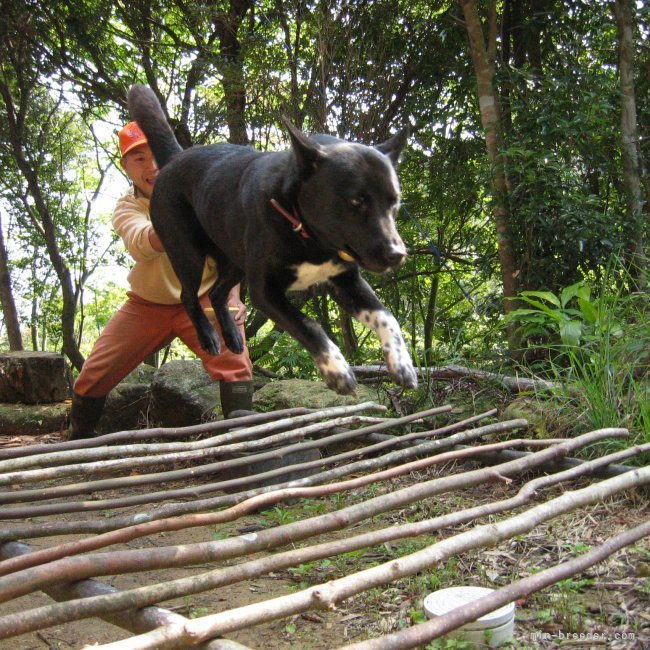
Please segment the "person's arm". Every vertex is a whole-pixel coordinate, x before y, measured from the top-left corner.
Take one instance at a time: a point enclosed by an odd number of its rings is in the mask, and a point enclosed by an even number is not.
[[[148,233],[149,242],[152,248],[156,251],[161,253],[165,250],[155,230],[151,227]]]
[[[164,250],[154,230],[150,220],[147,206],[131,195],[126,195],[118,200],[112,218],[113,227],[122,239],[126,248],[135,261],[146,261],[159,256]]]

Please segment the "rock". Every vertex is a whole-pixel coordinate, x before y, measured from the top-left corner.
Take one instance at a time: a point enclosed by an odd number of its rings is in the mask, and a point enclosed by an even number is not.
[[[51,404],[36,405],[26,404],[16,404],[0,403],[0,435],[37,435],[64,431],[67,427],[67,423],[70,401]]]
[[[218,384],[209,377],[198,360],[172,360],[156,371],[151,384],[151,416],[154,421],[164,427],[188,426],[214,419],[220,414],[220,406]]]
[[[315,461],[321,459],[321,454],[318,449],[308,449],[291,452],[285,455],[267,459],[253,464],[248,463],[237,467],[222,469],[219,476],[219,480],[231,480],[243,478],[253,474],[257,475],[293,465],[297,465]],[[253,480],[248,480],[244,483],[224,488],[225,493],[235,493],[245,489],[253,489],[259,487],[296,480],[323,471],[321,467],[297,469],[271,478]],[[223,460],[246,457],[253,453],[243,453],[225,456]]]
[[[0,402],[35,404],[60,402],[70,397],[69,369],[63,356],[49,352],[42,352],[20,351],[0,354]]]
[[[147,364],[142,364],[133,371],[114,389],[108,395],[103,414],[98,426],[98,433],[102,434],[124,430],[131,430],[149,426],[150,385],[157,369]]]
[[[172,427],[188,426],[221,417],[218,383],[211,380],[198,360],[174,360],[157,369],[143,363],[109,393],[104,411],[97,432],[104,433],[157,426]],[[316,409],[369,401],[385,403],[385,395],[374,388],[360,384],[354,397],[337,395],[322,382],[298,379],[263,381],[255,379],[254,410],[267,411],[295,407],[306,407]],[[70,399],[49,406],[31,407],[25,404],[16,405],[0,404],[0,433],[9,435],[49,433],[66,430]]]
[[[253,395],[254,410],[267,411],[296,407],[303,407],[317,409],[335,406],[350,405],[368,401],[383,402],[382,396],[376,389],[363,385],[357,387],[356,396],[342,396],[329,389],[324,382],[299,379],[270,381]]]
[[[571,431],[575,425],[575,421],[569,418],[567,414],[563,414],[561,410],[550,408],[547,402],[540,398],[524,396],[520,396],[505,407],[501,416],[503,420],[523,418],[529,421],[528,432],[534,432],[534,437],[541,439],[551,437],[563,437]]]

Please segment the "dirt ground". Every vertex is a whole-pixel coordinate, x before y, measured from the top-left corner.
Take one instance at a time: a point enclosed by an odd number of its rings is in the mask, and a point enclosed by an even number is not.
[[[576,552],[599,543],[648,517],[647,494],[616,499],[563,517],[538,528],[525,537],[508,540],[495,548],[465,554],[422,576],[405,579],[385,589],[362,594],[341,604],[335,611],[313,611],[231,634],[227,637],[255,649],[302,650],[322,650],[393,632],[422,619],[422,597],[429,591],[455,584],[478,584],[497,587],[564,560]],[[509,648],[621,648],[650,649],[650,546],[648,541],[627,549],[558,589],[545,590],[518,603],[515,640]],[[388,560],[397,552],[413,552],[407,544],[402,549],[393,544],[367,550],[344,568],[323,562],[300,573],[285,570],[228,587],[159,604],[191,619],[279,596]],[[78,649],[89,643],[101,644],[132,636],[119,628],[94,618],[53,627],[1,641],[0,650]],[[422,504],[382,516],[382,526],[457,508],[477,504],[505,496],[505,486],[481,486],[462,493],[442,496],[433,503]],[[213,564],[99,579],[119,589],[165,581],[218,567]],[[211,541],[216,538],[213,526],[155,535],[129,543],[122,548],[139,548]],[[216,531],[235,535],[251,527],[278,525],[276,511],[252,514]],[[19,612],[52,603],[48,596],[38,593],[0,605],[0,614]],[[392,489],[460,469],[443,466],[401,479]],[[25,540],[35,549],[74,538],[61,538]],[[437,641],[433,648],[464,648],[460,645]],[[282,512],[300,511],[300,504],[282,505]],[[57,517],[78,520],[79,514]],[[364,526],[357,526],[353,533],[363,532]]]

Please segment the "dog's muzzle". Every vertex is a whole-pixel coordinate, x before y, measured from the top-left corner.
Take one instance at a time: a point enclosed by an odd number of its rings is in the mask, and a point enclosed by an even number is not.
[[[388,271],[397,269],[403,262],[407,256],[407,252],[404,245],[389,244],[389,245],[375,248],[369,251],[359,251],[347,245],[344,252],[355,260],[364,268],[371,272],[380,274]],[[345,259],[340,253],[338,255]]]

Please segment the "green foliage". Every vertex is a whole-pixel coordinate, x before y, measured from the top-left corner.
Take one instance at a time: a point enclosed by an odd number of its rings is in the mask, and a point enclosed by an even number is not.
[[[617,140],[619,127],[611,121],[617,111],[619,89],[616,67],[604,63],[616,49],[616,34],[611,21],[602,22],[600,12],[584,4],[567,12],[562,21],[550,22],[545,27],[545,46],[549,48],[543,69],[524,66],[502,70],[501,82],[508,91],[508,108],[511,116],[505,134],[504,152],[511,191],[508,196],[511,213],[511,224],[520,267],[520,282],[524,289],[549,288],[555,291],[560,287],[575,283],[585,274],[598,271],[612,254],[629,242],[630,233],[627,227],[622,193],[621,162]],[[579,30],[590,33],[590,38],[575,38]]]
[[[594,300],[591,295],[592,291],[591,286],[583,280],[563,289],[558,296],[550,291],[524,291],[518,297],[519,301],[528,304],[529,308],[516,309],[507,315],[504,322],[507,326],[510,322],[522,323],[520,334],[525,339],[540,339],[553,346],[558,342],[563,346],[578,347],[583,343],[599,341],[605,336],[620,338],[623,334],[622,326],[612,319],[605,300],[598,298]]]
[[[629,293],[626,274],[612,263],[599,284],[583,281],[567,287],[558,296],[551,292],[524,292],[519,298],[527,307],[513,311],[506,321],[519,323],[522,337],[528,344],[528,355],[542,359],[533,361],[533,367],[555,380],[560,388],[552,395],[559,408],[568,408],[575,413],[575,432],[605,427],[629,427],[635,440],[650,440],[650,433],[648,369],[650,365],[650,298],[645,293]]]
[[[76,320],[89,328],[78,337],[85,352],[120,299],[117,287],[82,292],[95,259],[110,262],[122,246],[108,247],[109,221],[87,211],[111,158],[115,163],[115,128],[126,120],[125,94],[134,80],[151,84],[165,103],[170,119],[183,146],[235,139],[238,119],[250,144],[265,151],[288,144],[279,119],[284,113],[307,130],[323,131],[371,144],[383,140],[404,124],[417,124],[399,170],[405,207],[421,227],[400,212],[397,223],[410,251],[407,263],[394,274],[367,278],[402,325],[417,362],[426,365],[462,359],[498,358],[502,353],[500,260],[488,189],[491,176],[476,98],[476,80],[457,3],[447,1],[359,3],[197,1],[189,4],[161,1],[53,0],[47,3],[10,3],[2,29],[11,46],[0,64],[3,81],[23,70],[24,83],[9,80],[9,93],[18,101],[21,89],[30,89],[24,158],[34,167],[46,206],[54,217],[55,237],[83,303]],[[550,3],[543,20],[523,15],[521,28],[502,36],[497,54],[497,85],[503,105],[503,148],[509,185],[510,230],[523,289],[553,293],[560,305],[546,295],[524,294],[525,298],[547,307],[555,316],[529,314],[527,324],[543,340],[592,345],[589,336],[599,337],[599,315],[586,312],[597,305],[593,296],[562,302],[561,287],[597,281],[608,255],[628,245],[620,154],[615,32],[609,7],[599,3]],[[60,279],[53,273],[41,232],[33,223],[34,192],[11,144],[10,112],[0,123],[0,208],[10,214],[11,266],[24,324],[32,326],[38,346],[61,346]],[[296,342],[268,324],[250,337],[250,349],[255,362],[286,377],[316,377],[312,360]],[[325,294],[311,298],[303,308],[343,345],[339,310]],[[354,323],[346,355],[353,363],[376,362],[382,354],[369,332]],[[648,123],[647,78],[638,75],[639,124]],[[639,62],[647,59],[647,39],[638,39]],[[638,12],[639,29],[647,31],[647,13]],[[565,369],[568,361],[554,350],[553,361]],[[472,295],[476,309],[463,297],[457,282]],[[444,264],[431,252],[430,241],[443,254]],[[516,44],[538,57],[521,57]]]
[[[293,338],[270,327],[270,332],[263,331],[247,342],[252,359],[258,364],[286,378],[299,378],[306,379],[316,377],[316,372],[313,361],[305,349]]]

